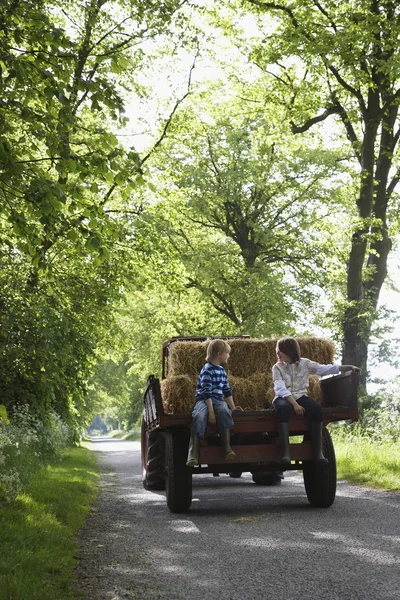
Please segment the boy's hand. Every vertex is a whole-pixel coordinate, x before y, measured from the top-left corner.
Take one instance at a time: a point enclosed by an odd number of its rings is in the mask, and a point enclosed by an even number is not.
[[[236,411],[243,411],[243,408],[239,406],[236,406],[231,410]]]
[[[302,406],[297,403],[293,406],[296,415],[301,416],[305,415],[304,414],[304,410],[305,410]]]
[[[361,369],[359,367],[352,365],[341,365],[339,368],[340,372],[346,372],[351,371],[360,372]]]
[[[214,412],[209,412],[208,419],[209,423],[214,424],[216,423],[216,419],[215,414]]]

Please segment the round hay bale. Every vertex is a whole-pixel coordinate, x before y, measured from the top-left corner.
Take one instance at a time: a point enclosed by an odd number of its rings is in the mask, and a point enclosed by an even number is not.
[[[191,413],[193,409],[195,401],[196,380],[186,375],[180,375],[172,377],[172,376],[161,381],[161,392],[163,405],[165,412],[172,414]]]

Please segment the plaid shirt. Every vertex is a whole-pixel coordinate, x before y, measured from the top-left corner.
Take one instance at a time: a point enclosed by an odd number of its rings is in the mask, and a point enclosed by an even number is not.
[[[307,389],[309,385],[309,375],[314,374],[321,376],[339,373],[339,365],[323,365],[305,358],[300,358],[299,362],[295,363],[277,363],[273,366],[272,371],[274,385],[275,397],[287,397],[291,395],[295,400],[307,394]]]
[[[210,398],[217,401],[222,401],[226,398],[232,396],[232,393],[228,381],[227,373],[223,367],[215,365],[209,362],[207,362],[201,370],[198,381],[196,391],[196,402]]]

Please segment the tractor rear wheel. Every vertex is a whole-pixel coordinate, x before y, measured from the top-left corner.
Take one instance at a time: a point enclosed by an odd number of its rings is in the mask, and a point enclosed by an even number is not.
[[[148,490],[165,490],[165,440],[164,433],[156,430],[151,432],[146,431],[144,420],[142,420],[141,442],[142,454],[142,479],[143,487]]]
[[[183,433],[171,432],[166,432],[166,492],[167,506],[172,513],[183,513],[188,511],[191,505],[192,499],[192,469],[186,466],[186,462],[188,450],[189,436]]]
[[[334,501],[336,493],[336,482],[337,478],[336,471],[336,461],[333,443],[329,431],[324,427],[322,437],[323,454],[328,461],[328,465],[319,465],[311,461],[304,461],[303,466],[303,476],[307,497],[311,505],[317,507],[328,507],[332,505]]]

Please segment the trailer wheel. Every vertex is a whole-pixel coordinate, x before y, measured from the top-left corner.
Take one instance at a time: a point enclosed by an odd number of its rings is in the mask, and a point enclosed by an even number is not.
[[[187,435],[168,432],[166,435],[166,492],[167,506],[172,513],[180,513],[187,512],[191,506],[192,498],[192,469],[186,466],[189,439]]]
[[[329,431],[324,427],[322,439],[323,447],[323,452],[328,461],[328,465],[322,466],[316,464],[310,461],[304,461],[303,466],[303,476],[307,497],[311,505],[317,507],[328,507],[332,505],[334,501],[336,492],[336,461],[333,443]]]
[[[144,420],[142,420],[141,444],[142,454],[142,483],[144,488],[148,490],[165,490],[165,440],[164,435],[161,431],[146,432]]]
[[[278,471],[270,472],[267,471],[263,472],[256,472],[252,473],[252,477],[253,481],[256,485],[270,486],[275,485],[280,485],[281,481],[284,477],[283,473]]]
[[[229,477],[234,478],[240,478],[242,476],[242,472],[240,471],[231,471],[233,472],[229,472]]]

